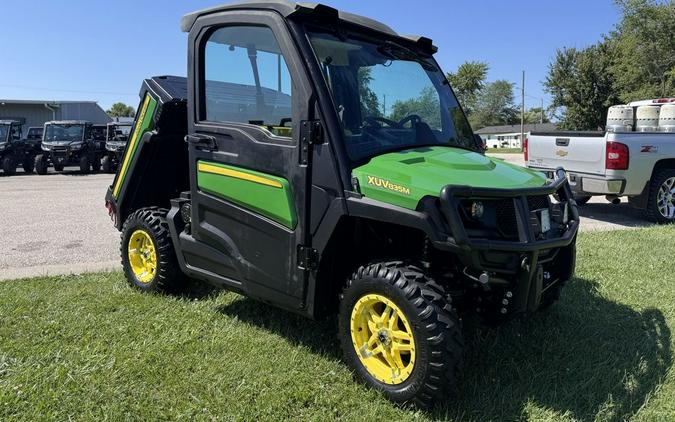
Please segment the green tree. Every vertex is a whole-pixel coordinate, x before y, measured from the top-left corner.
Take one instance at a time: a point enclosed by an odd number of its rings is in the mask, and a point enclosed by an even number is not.
[[[609,39],[583,50],[578,50],[574,48],[566,48],[557,51],[555,59],[549,66],[549,73],[545,82],[546,89],[552,96],[552,107],[559,112],[560,128],[568,130],[595,130],[605,127],[608,107],[619,102],[618,96],[614,87],[614,79],[609,69],[613,58],[611,44]]]
[[[615,59],[611,67],[621,99],[626,102],[642,99],[666,96],[675,96],[675,1],[659,2],[655,0],[616,0],[622,11],[623,17],[615,32],[611,34],[615,50]]]
[[[537,124],[542,122],[542,113],[543,115],[543,123],[550,123],[550,119],[545,109],[543,111],[541,107],[535,107],[530,109],[525,112],[525,124]]]
[[[468,115],[472,114],[476,109],[479,96],[485,86],[485,82],[489,68],[488,64],[483,62],[465,62],[453,73],[451,72],[447,74],[447,78],[456,94],[460,103],[467,114]]]
[[[469,116],[469,120],[474,130],[489,126],[513,124],[518,120],[518,110],[514,102],[513,84],[505,80],[498,80],[488,84],[482,89],[477,101],[476,110]]]
[[[373,79],[371,74],[372,68],[368,67],[360,67],[358,70],[358,78],[359,94],[361,101],[361,115],[363,118],[368,117],[381,117],[383,113],[381,107],[378,96],[370,87]]]
[[[132,107],[120,102],[119,102],[112,105],[111,108],[106,112],[109,116],[114,118],[119,117],[135,117],[135,109]]]
[[[438,94],[434,87],[430,87],[424,88],[417,98],[404,101],[398,101],[393,105],[392,110],[388,118],[395,121],[399,121],[411,115],[417,115],[433,129],[442,129],[440,109],[440,104]]]

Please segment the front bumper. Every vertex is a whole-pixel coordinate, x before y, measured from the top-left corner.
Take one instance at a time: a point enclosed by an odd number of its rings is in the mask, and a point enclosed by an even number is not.
[[[508,292],[510,305],[504,312],[515,313],[535,310],[540,306],[544,292],[557,284],[567,282],[574,275],[576,256],[576,239],[579,227],[579,212],[564,169],[557,169],[555,173],[555,180],[546,186],[512,190],[450,186],[443,188],[440,197],[441,208],[453,235],[448,241],[453,243],[459,251],[459,257],[465,267],[464,272],[469,278],[487,280],[483,287],[496,289]],[[512,238],[506,240],[477,236],[474,231],[470,230],[458,210],[462,205],[462,201],[476,199],[512,202],[515,215],[513,219]],[[548,214],[542,209],[532,209],[532,198],[556,197],[556,202],[548,200]],[[550,217],[550,230],[543,231],[542,214]]]
[[[47,150],[43,149],[43,152],[48,155],[52,163],[56,165],[69,165],[73,163],[78,163],[80,158],[85,152],[83,149],[75,150],[68,147],[52,147]]]

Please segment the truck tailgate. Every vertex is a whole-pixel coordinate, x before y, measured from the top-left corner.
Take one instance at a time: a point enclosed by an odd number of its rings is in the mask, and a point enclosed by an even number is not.
[[[529,160],[527,164],[529,167],[536,168],[554,169],[561,166],[567,171],[590,174],[605,175],[605,155],[606,147],[605,132],[559,132],[541,133],[533,132],[528,139]]]

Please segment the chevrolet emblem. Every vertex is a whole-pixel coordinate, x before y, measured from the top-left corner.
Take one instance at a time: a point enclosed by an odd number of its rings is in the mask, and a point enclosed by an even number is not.
[[[560,149],[556,151],[556,155],[560,157],[566,157],[569,153],[568,151]]]

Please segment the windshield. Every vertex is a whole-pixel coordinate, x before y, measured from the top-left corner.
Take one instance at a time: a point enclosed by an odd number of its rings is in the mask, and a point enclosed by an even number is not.
[[[42,138],[42,129],[40,128],[30,128],[27,137],[28,140],[38,140]]]
[[[348,37],[340,38],[328,33],[310,32],[309,38],[331,91],[343,128],[347,151],[352,160],[361,161],[386,152],[425,146],[441,145],[476,150],[476,146],[470,126],[441,70],[431,56],[424,55],[392,42],[371,42]]]
[[[127,142],[132,126],[130,125],[109,125],[107,133],[108,141],[122,141]]]
[[[0,125],[0,142],[2,142],[3,143],[8,141],[9,126],[5,125]]]
[[[47,142],[60,141],[66,141],[70,142],[77,141],[82,141],[84,138],[84,125],[57,124],[47,126],[44,140]]]

